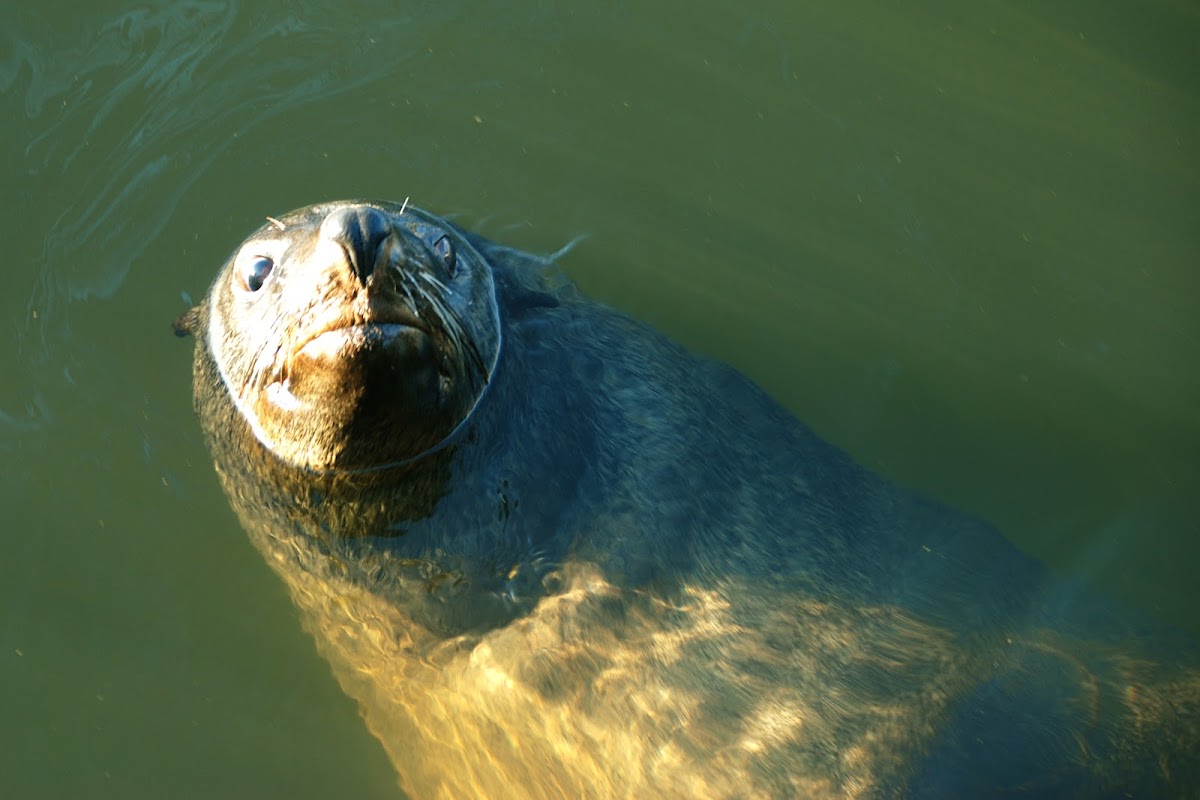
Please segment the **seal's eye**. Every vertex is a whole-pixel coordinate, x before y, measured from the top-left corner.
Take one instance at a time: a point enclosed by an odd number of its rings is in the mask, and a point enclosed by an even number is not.
[[[433,244],[433,250],[442,260],[444,264],[452,276],[456,273],[456,255],[452,241],[447,235],[443,235]]]
[[[263,256],[257,256],[242,264],[237,274],[241,288],[252,293],[259,291],[273,270],[274,262],[270,258]]]

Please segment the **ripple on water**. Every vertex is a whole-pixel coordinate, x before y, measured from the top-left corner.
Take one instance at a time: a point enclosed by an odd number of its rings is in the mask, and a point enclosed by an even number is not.
[[[235,2],[163,2],[115,15],[97,11],[91,20],[73,14],[67,25],[26,15],[0,33],[10,57],[0,62],[0,90],[7,108],[20,121],[18,146],[7,151],[10,172],[23,177],[13,204],[27,218],[17,226],[27,234],[16,291],[26,302],[0,307],[14,341],[5,360],[13,359],[5,392],[0,392],[0,429],[38,428],[49,418],[30,403],[40,386],[57,379],[75,346],[67,320],[73,303],[112,296],[125,284],[132,267],[170,221],[180,203],[211,163],[246,134],[285,112],[349,92],[387,76],[422,47],[420,36],[456,15],[449,2],[419,13],[427,16],[415,24],[412,16],[374,14],[365,6],[356,14],[333,2],[309,2],[272,15]],[[388,47],[364,48],[368,36]]]

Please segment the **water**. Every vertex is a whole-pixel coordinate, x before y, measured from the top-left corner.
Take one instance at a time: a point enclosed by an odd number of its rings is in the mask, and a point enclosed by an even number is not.
[[[190,410],[190,345],[170,336],[170,320],[201,294],[225,256],[264,216],[327,198],[407,198],[513,245],[547,253],[582,235],[564,264],[585,290],[746,371],[822,433],[874,468],[997,523],[1019,546],[1167,620],[1200,630],[1200,222],[1200,18],[1187,3],[1157,0],[1138,5],[925,2],[803,6],[788,2],[595,4],[522,0],[506,3],[257,2],[71,3],[0,9],[0,140],[4,291],[0,296],[0,502],[6,556],[0,563],[0,795],[8,797],[396,796],[392,770],[300,628],[282,587],[245,540],[219,491]]]

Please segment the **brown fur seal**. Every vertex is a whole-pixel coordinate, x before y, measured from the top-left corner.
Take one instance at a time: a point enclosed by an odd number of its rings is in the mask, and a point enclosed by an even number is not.
[[[426,212],[386,203],[348,202],[301,208],[257,230],[228,260],[203,303],[180,319],[177,330],[195,334],[195,404],[225,490],[256,545],[283,578],[346,691],[356,698],[413,798],[739,798],[1065,796],[1141,797],[1186,794],[1200,784],[1200,672],[1195,643],[1051,578],[984,524],[887,483],[822,441],[731,368],[693,357],[654,331],[578,294],[542,260],[489,242]]]

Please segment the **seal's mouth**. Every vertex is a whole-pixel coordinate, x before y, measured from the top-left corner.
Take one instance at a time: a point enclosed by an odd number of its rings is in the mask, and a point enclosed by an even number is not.
[[[265,398],[274,410],[291,413],[319,413],[334,418],[340,415],[349,421],[383,402],[393,402],[398,408],[404,406],[406,394],[427,394],[439,384],[439,362],[430,325],[405,305],[390,305],[385,308],[367,311],[346,309],[305,326],[295,337],[296,345],[285,349],[286,355],[263,385]]]
[[[340,357],[356,351],[374,346],[384,346],[407,331],[421,330],[415,326],[398,323],[376,323],[372,322],[331,329],[317,335],[310,339],[296,351],[296,355],[313,359],[332,358]]]
[[[299,345],[293,350],[293,357],[326,358],[344,355],[353,351],[378,345],[384,345],[407,332],[414,330],[429,335],[429,327],[414,311],[402,306],[396,306],[384,312],[367,314],[343,313],[332,319],[313,326],[308,334],[299,338]]]

